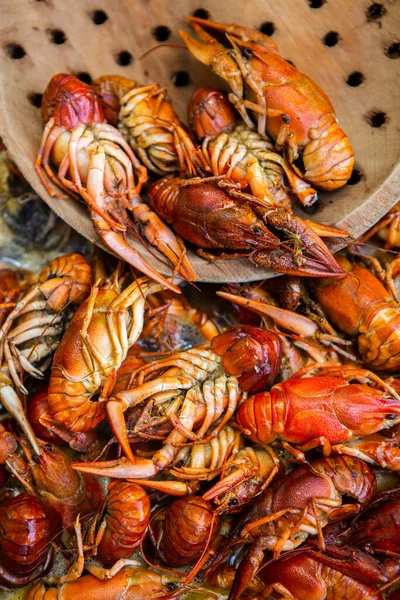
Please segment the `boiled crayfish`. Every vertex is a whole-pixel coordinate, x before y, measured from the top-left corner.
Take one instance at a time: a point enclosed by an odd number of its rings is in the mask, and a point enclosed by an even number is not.
[[[14,388],[27,395],[27,391],[20,378],[19,370],[37,378],[42,378],[63,333],[67,322],[65,310],[69,305],[79,304],[89,294],[91,282],[91,269],[89,263],[80,254],[67,254],[54,259],[42,270],[37,279],[19,300],[4,322],[0,330],[0,397],[3,404],[17,421],[37,454],[41,454],[35,435],[23,409],[21,401]]]
[[[199,255],[209,259],[247,257],[256,265],[271,268],[276,271],[296,275],[319,277],[323,276],[338,277],[343,275],[333,256],[317,234],[309,224],[295,216],[269,205],[255,197],[244,193],[230,186],[221,188],[222,181],[218,184],[204,180],[183,180],[177,177],[172,179],[167,177],[159,180],[149,187],[149,202],[153,209],[185,239],[197,246]],[[206,250],[225,250],[232,251],[217,256]],[[269,226],[278,234],[282,234],[283,241],[274,233],[270,231]],[[336,235],[336,229],[332,233],[328,227],[327,235]]]
[[[326,95],[313,81],[282,58],[275,43],[271,38],[255,30],[235,25],[225,25],[194,17],[188,17],[201,41],[195,40],[182,30],[180,35],[193,55],[226,81],[232,90],[229,98],[250,128],[254,125],[248,114],[248,109],[256,115],[259,133],[268,133],[275,141],[276,148],[284,151],[288,161],[300,176],[320,189],[332,190],[344,185],[350,177],[354,162],[354,152],[344,131],[339,128],[333,106]],[[227,49],[200,26],[224,33],[231,47]],[[295,166],[301,160],[301,167]]]
[[[263,136],[242,123],[237,124],[230,103],[218,89],[201,88],[196,90],[189,105],[189,122],[193,121],[193,126],[202,140],[202,150],[206,161],[215,177],[224,174],[244,187],[248,186],[254,195],[288,211],[291,212],[291,191],[305,207],[312,206],[317,200],[317,193],[306,182],[299,178],[285,159],[274,151],[273,144]],[[207,116],[207,122],[202,118],[205,112]],[[211,126],[208,121],[215,116]],[[208,125],[208,132],[203,129]]]
[[[321,551],[325,548],[322,530],[331,519],[345,518],[358,510],[359,506],[367,503],[376,491],[376,478],[371,468],[356,458],[335,456],[330,458],[321,458],[299,468],[283,477],[256,499],[238,525],[241,538],[251,545],[241,562],[228,600],[237,600],[242,594],[263,560],[265,550],[272,550],[276,560],[283,551],[289,551],[301,545],[310,534],[317,535]],[[342,497],[346,494],[354,497],[359,504],[342,505]]]
[[[103,76],[95,80],[92,85],[101,102],[108,122],[117,126],[141,161],[150,171],[163,175],[180,171],[182,177],[186,175],[190,176],[207,170],[207,166],[171,105],[167,98],[167,92],[157,84],[144,85],[124,77],[114,75]]]
[[[59,345],[54,357],[48,393],[48,399],[50,414],[57,422],[72,432],[87,432],[97,426],[106,416],[105,396],[98,401],[92,401],[95,394],[101,391],[108,378],[110,378],[108,387],[113,386],[116,371],[126,357],[128,350],[136,341],[141,333],[143,325],[146,297],[163,289],[160,284],[147,278],[138,279],[124,289],[117,272],[113,280],[105,282],[102,286],[100,279],[92,288],[90,296],[77,310]]]
[[[91,88],[71,75],[57,74],[51,80],[43,96],[42,113],[45,126],[35,165],[36,170],[47,190],[53,196],[65,197],[58,192],[57,187],[83,200],[88,206],[95,229],[104,244],[124,260],[177,293],[180,289],[163,277],[145,261],[135,249],[131,247],[121,235],[130,229],[136,231],[135,221],[151,244],[155,244],[179,269],[183,276],[190,280],[195,276],[186,258],[182,253],[182,246],[173,234],[148,207],[138,194],[147,177],[147,170],[141,164],[120,132],[106,122],[99,100]],[[132,213],[133,221],[129,219],[128,212]],[[139,179],[135,185],[135,173]]]

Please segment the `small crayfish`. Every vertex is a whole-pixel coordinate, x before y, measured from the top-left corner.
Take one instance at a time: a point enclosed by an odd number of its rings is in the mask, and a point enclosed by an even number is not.
[[[187,17],[202,41],[197,41],[181,30],[180,34],[191,53],[227,82],[233,92],[228,96],[249,128],[254,126],[248,114],[248,109],[256,116],[259,134],[267,133],[274,139],[276,150],[283,150],[288,161],[299,175],[316,187],[329,190],[343,186],[350,177],[354,162],[354,152],[344,131],[339,128],[333,106],[324,92],[308,77],[301,73],[281,56],[275,42],[268,36],[252,29],[235,25],[225,25],[195,17]],[[200,26],[225,34],[231,48],[226,48]]]
[[[124,77],[113,75],[100,77],[93,82],[92,86],[99,98],[108,122],[117,126],[141,161],[151,171],[163,176],[180,171],[182,177],[186,175],[190,176],[207,170],[207,165],[180,121],[167,98],[167,92],[157,84],[144,85]]]
[[[285,159],[274,151],[273,144],[243,123],[235,124],[235,115],[229,102],[219,90],[207,88],[200,88],[194,92],[189,108],[189,122],[193,122],[193,127],[200,139],[204,137],[202,148],[205,159],[214,176],[225,174],[244,188],[248,186],[255,196],[279,207],[291,212],[291,192],[296,195],[303,206],[312,206],[317,200],[317,193],[306,182],[299,178]],[[212,106],[208,110],[208,102]],[[207,114],[206,120],[202,117]]]
[[[44,372],[50,363],[54,351],[57,347],[66,325],[66,309],[69,305],[78,304],[89,294],[91,282],[91,269],[89,264],[80,254],[66,254],[53,260],[42,270],[37,279],[25,292],[4,322],[0,330],[0,398],[3,404],[15,418],[37,454],[41,453],[33,431],[23,409],[21,401],[16,392],[15,387],[26,395],[28,392],[19,375],[20,370],[36,378],[42,378]]]

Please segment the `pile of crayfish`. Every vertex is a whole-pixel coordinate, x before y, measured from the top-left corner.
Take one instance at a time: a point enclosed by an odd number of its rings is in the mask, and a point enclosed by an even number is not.
[[[346,597],[380,600],[395,596],[400,576],[400,488],[397,474],[400,469],[400,351],[399,260],[382,264],[360,241],[336,258],[345,275],[334,279],[287,276],[251,285],[230,284],[200,295],[187,283],[177,293],[97,250],[90,260],[74,252],[54,258],[38,273],[6,268],[0,270],[0,398],[2,405],[0,436],[0,584],[5,589],[23,588],[27,600],[90,598],[123,598],[250,599],[275,598],[315,600]],[[376,230],[383,239],[392,222],[386,218]]]
[[[41,109],[44,128],[35,163],[36,171],[48,193],[61,199],[69,196],[86,204],[96,232],[104,245],[120,258],[177,293],[174,276],[179,275],[189,282],[196,280],[183,240],[192,244],[200,256],[208,260],[246,258],[259,267],[266,267],[281,273],[311,277],[338,277],[344,274],[328,245],[349,238],[347,231],[296,216],[291,207],[294,198],[307,213],[317,208],[318,190],[334,190],[346,184],[352,174],[354,153],[347,135],[339,126],[332,104],[318,85],[282,58],[276,45],[269,37],[257,31],[234,25],[228,26],[191,17],[191,22],[201,41],[196,40],[182,30],[180,34],[191,53],[220,76],[231,88],[229,95],[216,88],[201,88],[195,91],[188,108],[189,131],[180,120],[168,99],[166,90],[157,83],[145,84],[121,76],[103,75],[89,85],[69,74],[61,73],[53,76],[44,92]],[[172,280],[161,275],[129,241],[129,233],[154,252],[153,246],[172,267]],[[227,47],[217,41],[203,27],[225,33]]]
[[[0,583],[5,599],[19,593],[27,600],[112,600],[116,599],[259,600],[273,598],[288,600],[394,600],[400,596],[400,260],[392,250],[400,246],[400,216],[398,204],[370,231],[334,257],[321,238],[347,238],[347,232],[293,215],[293,196],[306,208],[316,205],[317,189],[334,190],[349,181],[354,153],[327,97],[309,78],[284,61],[269,37],[244,27],[222,25],[192,17],[192,24],[201,41],[180,32],[190,52],[224,79],[232,91],[228,94],[215,88],[198,88],[189,103],[189,132],[172,109],[165,90],[157,84],[146,85],[118,76],[102,76],[89,85],[66,73],[53,76],[43,96],[42,113],[45,128],[35,167],[49,193],[85,201],[100,239],[113,253],[64,251],[38,269],[0,258]],[[201,256],[211,259],[243,256],[284,274],[280,277],[246,285],[194,286],[195,275],[181,238],[196,246]],[[170,261],[177,279],[163,277],[129,244],[128,231],[157,248]],[[225,33],[228,48],[212,37],[203,27]],[[7,162],[14,176],[20,177],[16,167]],[[49,231],[56,221],[47,215]],[[150,174],[154,179],[142,196]]]

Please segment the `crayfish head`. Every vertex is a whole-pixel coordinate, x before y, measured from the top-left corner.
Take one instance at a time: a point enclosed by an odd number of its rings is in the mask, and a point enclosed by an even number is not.
[[[72,462],[68,455],[60,449],[49,443],[38,439],[38,442],[42,452],[40,456],[32,455],[29,461],[34,479],[37,486],[42,492],[52,495],[59,499],[70,497],[76,493],[81,484],[80,476],[72,467]],[[26,454],[26,446],[24,450]]]
[[[241,389],[254,393],[272,384],[280,367],[282,354],[280,341],[278,336],[272,332],[247,325],[240,325],[213,338],[211,345],[212,349],[222,358],[222,364],[225,370],[229,375],[238,376]]]
[[[44,123],[48,122],[50,118],[54,117],[55,125],[71,129],[80,123],[101,122],[105,120],[103,111],[96,95],[91,87],[70,74],[65,74],[61,73],[52,77],[44,93],[42,101],[42,118]]]
[[[226,95],[223,91],[216,88],[208,88],[204,87],[196,90],[193,94],[188,107],[188,119],[190,127],[194,132],[198,139],[214,137],[230,128],[234,125],[236,118],[234,108],[228,100]]]
[[[119,75],[105,75],[95,79],[92,83],[92,87],[99,99],[105,115],[107,122],[113,126],[117,126],[118,120],[118,116],[121,106],[121,99],[130,91],[139,84],[135,81]]]

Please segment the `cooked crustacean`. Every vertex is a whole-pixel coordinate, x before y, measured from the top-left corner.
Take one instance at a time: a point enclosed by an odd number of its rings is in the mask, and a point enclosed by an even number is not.
[[[182,176],[192,176],[207,170],[207,165],[167,98],[167,91],[156,84],[144,85],[125,77],[114,75],[105,75],[95,80],[92,86],[100,100],[107,121],[118,128],[127,140],[142,163],[147,169],[160,175],[166,175],[170,173],[180,172]]]
[[[227,181],[222,179],[219,183],[205,179],[195,179],[183,180],[178,177],[173,178],[167,177],[154,182],[149,189],[149,203],[153,208],[167,223],[171,224],[179,235],[199,248],[198,254],[208,259],[247,257],[256,265],[266,267],[282,273],[312,277],[341,277],[343,273],[327,246],[321,240],[320,235],[331,237],[347,237],[347,232],[305,221],[267,202],[238,190]],[[212,254],[216,250],[223,253],[218,255]]]
[[[290,551],[303,543],[310,534],[317,536],[321,552],[325,549],[325,545],[322,530],[330,520],[348,516],[358,511],[360,506],[368,503],[376,490],[376,479],[372,469],[360,460],[350,457],[335,456],[327,458],[320,458],[298,468],[277,481],[260,496],[256,500],[242,517],[238,525],[241,538],[251,545],[241,561],[229,596],[229,600],[236,600],[240,598],[248,583],[261,565],[265,550],[273,551],[274,559],[278,558],[282,552]],[[345,494],[356,499],[358,504],[342,505],[342,498]]]
[[[236,123],[235,114],[230,103],[221,91],[211,88],[201,88],[195,91],[189,106],[189,119],[197,135],[202,141],[202,152],[214,176],[226,174],[231,179],[240,184],[243,189],[248,186],[254,195],[268,201],[272,204],[291,212],[291,194],[295,195],[303,206],[310,207],[317,201],[317,193],[295,173],[287,161],[274,150],[273,143],[243,123]]]
[[[104,114],[98,99],[92,89],[72,75],[58,74],[51,79],[43,96],[42,113],[45,127],[35,163],[36,171],[50,194],[65,198],[58,189],[83,200],[87,204],[96,231],[103,243],[122,259],[174,291],[179,293],[179,288],[162,276],[145,261],[135,249],[130,246],[121,234],[129,230],[137,231],[138,226],[150,243],[155,245],[178,269],[182,276],[190,280],[194,278],[194,274],[182,250],[182,246],[167,226],[152,212],[138,194],[147,177],[147,170],[141,164],[120,132],[111,125],[105,123]],[[128,217],[131,212],[133,220]]]
[[[9,313],[0,330],[0,398],[2,403],[15,418],[32,445],[36,453],[41,454],[34,433],[26,415],[16,389],[25,394],[28,392],[20,377],[21,371],[37,378],[42,378],[44,372],[52,359],[53,352],[57,347],[66,326],[65,308],[78,304],[89,294],[92,274],[89,263],[80,254],[67,254],[54,259],[43,269],[37,278],[20,298],[13,310]]]
[[[229,98],[248,126],[254,127],[248,111],[253,113],[260,133],[268,133],[275,141],[276,149],[284,151],[286,158],[298,174],[317,188],[331,190],[343,186],[350,177],[354,162],[354,152],[344,131],[339,128],[334,109],[326,94],[307,76],[301,73],[281,56],[275,42],[268,36],[250,28],[233,25],[225,25],[192,16],[188,17],[201,41],[196,40],[183,31],[179,32],[191,53],[226,81],[232,90]],[[224,33],[229,47],[225,47],[202,28]],[[296,166],[301,161],[301,167]]]

